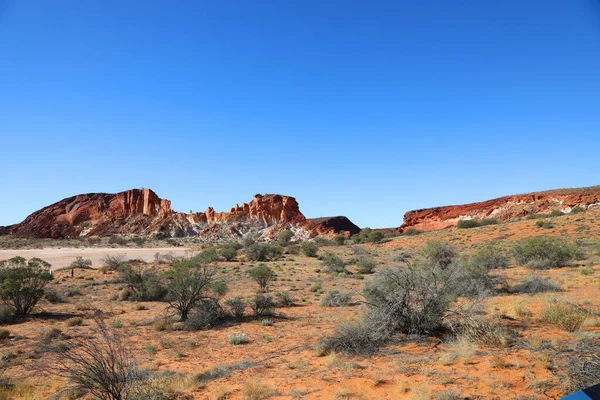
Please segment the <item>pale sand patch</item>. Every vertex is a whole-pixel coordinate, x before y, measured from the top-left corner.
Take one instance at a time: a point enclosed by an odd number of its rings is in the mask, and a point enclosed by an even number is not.
[[[154,256],[157,252],[164,253],[172,253],[177,256],[187,256],[192,254],[192,250],[182,247],[164,247],[162,248],[55,248],[33,249],[18,249],[0,250],[0,260],[8,259],[16,256],[20,256],[29,259],[33,257],[37,257],[49,262],[54,270],[68,266],[78,256],[92,260],[92,267],[97,268],[101,267],[102,263],[101,259],[108,254],[112,255],[123,254],[128,259],[141,259],[145,261],[150,262],[154,260]]]

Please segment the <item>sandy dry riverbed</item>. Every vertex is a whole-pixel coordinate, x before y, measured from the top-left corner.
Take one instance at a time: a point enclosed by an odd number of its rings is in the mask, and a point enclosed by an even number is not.
[[[17,256],[21,256],[28,259],[34,257],[40,258],[50,263],[53,270],[68,266],[76,257],[80,256],[87,259],[92,259],[92,267],[102,267],[101,259],[106,255],[124,254],[129,259],[141,259],[148,262],[154,260],[154,256],[156,252],[165,253],[171,252],[178,256],[184,256],[190,254],[191,250],[183,247],[165,247],[163,248],[55,248],[33,249],[20,249],[0,250],[0,260],[7,259]]]

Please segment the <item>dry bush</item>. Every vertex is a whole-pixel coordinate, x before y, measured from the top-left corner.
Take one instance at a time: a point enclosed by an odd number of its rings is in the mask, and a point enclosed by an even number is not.
[[[117,270],[120,266],[124,264],[126,257],[124,254],[120,254],[112,255],[108,254],[101,259],[101,260],[103,264],[107,269],[112,270]]]
[[[326,293],[321,300],[321,306],[335,307],[346,306],[351,305],[352,298],[352,294],[348,292],[342,292],[338,290],[331,290]]]
[[[92,319],[95,325],[94,332],[96,337],[75,337],[63,341],[53,346],[53,356],[51,362],[47,367],[49,372],[67,379],[75,389],[81,390],[90,393],[94,398],[112,400],[122,400],[130,398],[137,392],[144,389],[144,382],[147,377],[137,366],[134,359],[122,342],[118,332],[114,329],[108,328],[101,313],[96,312]]]
[[[523,293],[532,294],[548,292],[559,292],[562,290],[559,285],[553,282],[549,279],[540,277],[536,275],[530,275],[521,283],[513,287],[512,290],[517,293]]]
[[[459,341],[464,341],[482,346],[491,347],[506,347],[516,336],[516,334],[498,321],[487,320],[479,318],[467,317],[458,329],[458,335]]]
[[[573,332],[580,329],[588,315],[589,314],[575,304],[559,301],[554,299],[542,307],[540,316],[541,320],[559,326],[563,329],[569,332]]]

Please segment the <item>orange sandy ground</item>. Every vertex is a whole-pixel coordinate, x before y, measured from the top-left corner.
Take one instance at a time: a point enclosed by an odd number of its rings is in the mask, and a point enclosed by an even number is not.
[[[155,331],[152,323],[165,315],[165,303],[147,302],[145,310],[137,310],[139,303],[111,300],[121,289],[122,285],[101,283],[117,276],[114,272],[104,274],[97,270],[77,270],[75,278],[70,278],[70,271],[55,272],[55,288],[78,287],[83,295],[69,298],[66,304],[40,303],[37,311],[62,314],[65,318],[42,318],[33,316],[24,322],[6,326],[12,336],[0,344],[0,353],[17,355],[5,375],[10,380],[19,382],[15,390],[0,394],[0,398],[47,398],[64,386],[62,379],[38,373],[45,357],[33,357],[33,350],[43,332],[55,326],[72,337],[89,330],[93,323],[87,318],[83,326],[67,327],[65,317],[87,315],[80,305],[87,304],[108,312],[110,321],[115,321],[128,347],[142,366],[157,371],[169,371],[187,374],[171,381],[169,391],[186,393],[196,399],[232,399],[249,398],[253,390],[273,399],[395,399],[404,398],[427,399],[444,390],[452,390],[462,398],[502,399],[523,398],[560,398],[563,393],[560,360],[550,358],[539,350],[540,343],[549,342],[556,348],[578,340],[584,332],[598,334],[600,323],[597,318],[589,318],[580,332],[570,333],[538,320],[539,307],[551,296],[583,304],[587,309],[599,310],[600,268],[597,257],[600,247],[595,248],[584,266],[575,266],[539,272],[561,285],[565,291],[557,294],[515,295],[502,294],[484,300],[488,315],[505,314],[516,319],[505,323],[518,330],[519,338],[515,344],[506,348],[483,348],[440,338],[421,339],[415,342],[399,340],[386,346],[375,357],[347,357],[337,354],[318,358],[313,347],[325,335],[331,333],[337,323],[358,318],[364,310],[358,303],[364,280],[330,275],[316,270],[322,267],[317,259],[293,255],[282,261],[267,263],[279,274],[269,293],[290,290],[299,306],[277,309],[285,316],[273,318],[274,326],[264,326],[258,321],[251,321],[207,331]],[[378,270],[394,264],[393,258],[401,250],[416,252],[428,239],[439,238],[454,244],[466,254],[492,240],[507,251],[515,240],[542,234],[564,236],[573,240],[598,241],[600,229],[600,211],[554,218],[554,229],[537,228],[534,221],[521,221],[466,230],[451,229],[412,236],[400,236],[380,245],[359,245],[379,261]],[[257,285],[245,275],[251,263],[221,262],[220,274],[229,284],[229,296],[252,297]],[[226,365],[243,360],[254,361],[257,367],[243,371],[233,371],[230,375],[199,386],[189,377],[219,365]],[[320,306],[320,298],[332,288],[355,292],[356,306],[332,308]],[[522,267],[513,266],[493,273],[506,277],[511,284],[518,283],[531,272]],[[228,344],[229,334],[247,333],[249,343],[242,345]],[[326,248],[348,258],[353,256],[353,245]],[[520,317],[515,310],[527,308],[533,315]],[[310,289],[319,281],[323,287],[316,293]]]

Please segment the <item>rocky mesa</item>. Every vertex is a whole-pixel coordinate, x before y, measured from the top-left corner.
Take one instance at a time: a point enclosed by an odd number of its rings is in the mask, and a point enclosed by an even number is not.
[[[0,233],[25,237],[48,238],[64,238],[93,236],[136,235],[166,237],[191,237],[196,236],[209,240],[229,239],[255,233],[265,240],[273,239],[282,230],[291,229],[298,239],[308,239],[316,236],[351,235],[361,230],[345,217],[322,218],[309,221],[300,211],[296,198],[276,194],[256,195],[250,202],[235,206],[228,212],[216,212],[211,206],[204,212],[186,214],[173,211],[169,200],[161,199],[151,189],[133,189],[115,194],[99,193],[82,194],[64,199],[31,214],[21,223],[7,227],[0,227]]]
[[[545,214],[557,210],[569,214],[575,207],[590,208],[600,207],[600,186],[582,188],[552,190],[519,195],[507,196],[485,201],[467,204],[438,207],[409,211],[404,215],[403,224],[395,231],[402,232],[409,228],[413,228],[424,231],[442,229],[456,226],[458,221],[462,219],[473,219],[477,220],[492,218],[502,221],[507,221],[535,214]]]

